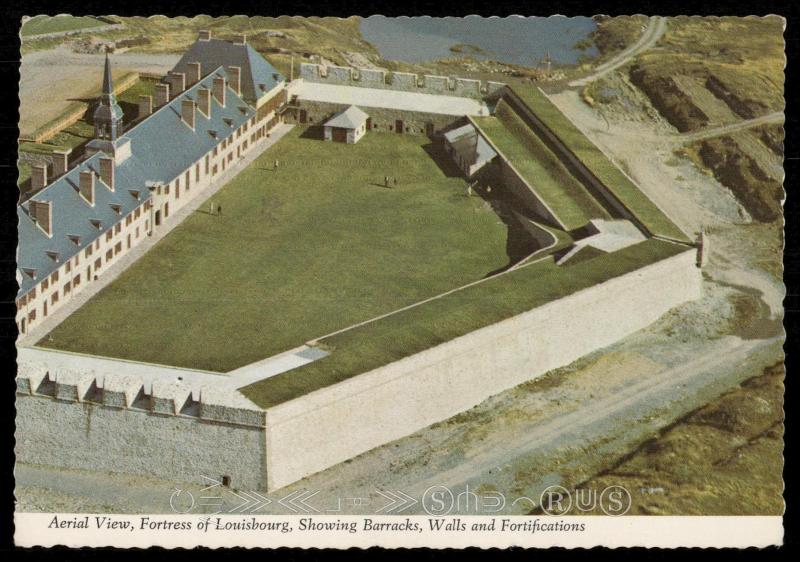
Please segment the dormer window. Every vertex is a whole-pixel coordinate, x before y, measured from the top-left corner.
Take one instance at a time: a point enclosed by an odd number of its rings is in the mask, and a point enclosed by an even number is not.
[[[22,268],[22,271],[32,279],[36,279],[37,270],[33,268]]]
[[[218,132],[214,130],[209,130],[208,132],[211,137],[216,140],[218,140],[219,136],[218,137]]]
[[[72,243],[73,243],[77,246],[80,246],[80,236],[76,235],[68,235],[68,237]]]
[[[55,262],[58,263],[59,261],[59,254],[58,252],[50,251],[45,251],[46,255]]]
[[[134,199],[138,201],[140,196],[140,191],[136,190],[129,190],[129,192],[132,196]]]
[[[229,118],[223,118],[224,122],[230,127],[233,127],[233,120]]]
[[[101,230],[102,226],[102,221],[101,221],[97,219],[90,219],[90,223],[98,230]]]
[[[120,215],[122,210],[121,206],[117,204],[110,204],[111,209],[118,215]]]

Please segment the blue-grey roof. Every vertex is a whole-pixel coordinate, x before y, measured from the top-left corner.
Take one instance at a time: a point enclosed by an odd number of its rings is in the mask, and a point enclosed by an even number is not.
[[[243,98],[251,102],[255,102],[281,82],[285,81],[284,77],[252,47],[248,44],[237,44],[225,40],[212,38],[208,40],[197,40],[181,58],[172,70],[175,72],[188,73],[188,63],[199,62],[201,66],[201,77],[213,69],[220,67],[237,66],[241,68],[241,89]]]
[[[75,167],[33,196],[31,200],[52,202],[52,236],[48,237],[27,214],[28,200],[18,206],[19,234],[18,266],[20,282],[19,296],[24,294],[77,253],[82,250],[151,196],[147,184],[151,182],[168,183],[229,136],[248,119],[255,114],[255,110],[231,90],[227,91],[225,109],[212,100],[211,119],[196,111],[195,131],[182,122],[180,115],[181,102],[185,99],[197,100],[197,90],[203,87],[211,89],[214,76],[227,76],[223,69],[218,68],[202,80],[158,110],[123,135],[130,140],[131,155],[115,167],[115,191],[110,191],[97,177],[95,184],[95,206],[91,206],[78,194],[80,172],[89,169],[99,172],[99,160],[105,153],[96,153]],[[49,256],[48,252],[56,252],[59,257],[58,263]],[[36,278],[31,278],[24,270],[36,270]],[[117,205],[122,209],[118,215],[110,205]],[[102,221],[99,229],[91,223],[96,220]],[[217,137],[213,137],[208,131],[216,131]],[[71,237],[80,237],[77,245]],[[138,191],[138,200],[131,192]]]

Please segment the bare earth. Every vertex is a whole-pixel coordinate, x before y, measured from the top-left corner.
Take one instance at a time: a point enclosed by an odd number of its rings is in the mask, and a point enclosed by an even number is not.
[[[22,57],[20,72],[20,129],[23,133],[32,131],[58,117],[66,108],[70,101],[87,99],[98,93],[102,77],[103,55],[74,53],[68,46],[62,46],[55,49],[39,51],[26,54]],[[180,56],[172,54],[117,53],[113,58],[113,73],[115,77],[132,71],[165,73],[173,67]],[[59,88],[54,88],[52,84],[58,84]]]

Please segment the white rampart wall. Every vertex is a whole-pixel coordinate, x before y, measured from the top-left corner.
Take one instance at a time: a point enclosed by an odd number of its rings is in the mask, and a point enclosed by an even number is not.
[[[145,385],[134,378],[63,370],[56,372],[46,366],[21,364],[17,379],[16,456],[18,462],[65,468],[148,475],[175,481],[204,483],[203,475],[217,479],[230,475],[232,487],[263,490],[266,486],[264,412],[235,391],[204,388],[196,392],[182,383]]]
[[[675,256],[466,335],[415,355],[267,410],[267,470],[269,490],[277,489],[383,444],[402,437],[475,406],[488,397],[564,365],[646,327],[671,308],[701,296],[701,274],[695,264],[696,252],[692,249]]]
[[[504,83],[463,78],[413,74],[402,72],[389,72],[378,69],[359,69],[355,68],[302,63],[300,67],[300,78],[308,82],[375,88],[482,99],[493,95],[505,87]]]

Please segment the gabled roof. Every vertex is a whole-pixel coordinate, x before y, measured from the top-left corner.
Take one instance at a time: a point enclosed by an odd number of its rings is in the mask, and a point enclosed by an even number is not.
[[[201,64],[201,76],[205,75],[212,70],[221,67],[236,66],[241,68],[241,85],[242,97],[253,103],[286,79],[249,44],[239,44],[220,39],[213,39],[197,40],[181,58],[172,70],[176,72],[187,73],[189,63],[197,62]]]
[[[472,124],[469,123],[447,132],[444,135],[446,142],[451,145],[454,149],[472,165],[489,161],[497,155],[496,153]]]
[[[369,117],[364,111],[355,106],[350,106],[345,110],[337,114],[324,124],[324,126],[329,126],[338,128],[355,129],[363,125]]]
[[[197,100],[197,90],[203,87],[211,89],[214,76],[226,76],[224,69],[216,68],[205,78],[165,105],[123,135],[130,142],[131,155],[115,167],[115,191],[111,191],[97,178],[95,184],[95,203],[92,207],[78,194],[80,172],[86,170],[99,171],[99,160],[105,153],[96,153],[57,179],[18,207],[19,245],[17,263],[20,280],[19,296],[24,294],[73,256],[82,250],[151,196],[148,184],[169,182],[200,159],[255,114],[255,110],[229,89],[226,96],[226,107],[222,108],[213,100],[210,119],[197,110],[194,131],[181,121],[181,104],[184,99]],[[52,236],[47,236],[28,215],[29,200],[52,202]],[[58,263],[48,256],[48,252],[58,254]],[[26,271],[37,271],[33,280]],[[217,132],[216,139],[210,133],[211,129]],[[98,220],[101,228],[95,226]]]

